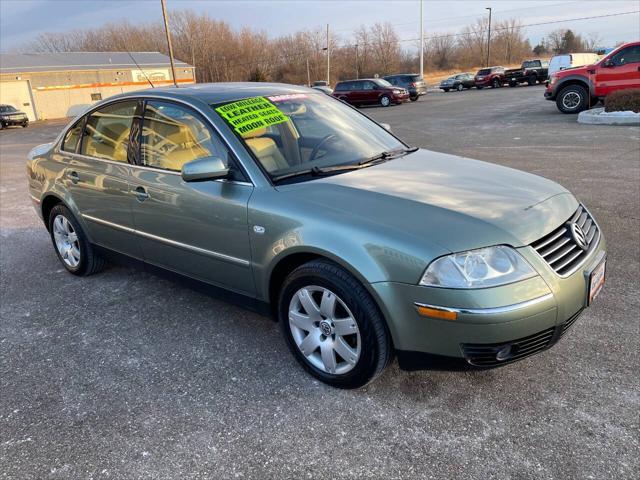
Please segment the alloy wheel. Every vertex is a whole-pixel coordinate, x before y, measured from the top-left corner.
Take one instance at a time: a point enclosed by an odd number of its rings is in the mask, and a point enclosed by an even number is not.
[[[360,358],[362,343],[359,328],[353,315],[344,302],[333,292],[326,288],[318,286],[307,286],[298,290],[290,302],[288,315],[290,328],[295,344],[308,362],[316,368],[326,373],[339,375],[344,374],[352,370]]]
[[[62,215],[55,216],[53,223],[53,234],[56,247],[57,250],[64,263],[71,268],[75,268],[79,265],[81,257],[80,247],[77,234],[68,219]]]
[[[581,97],[578,93],[574,91],[570,91],[565,94],[562,99],[562,103],[564,107],[568,110],[572,110],[576,109],[579,105],[581,101]]]

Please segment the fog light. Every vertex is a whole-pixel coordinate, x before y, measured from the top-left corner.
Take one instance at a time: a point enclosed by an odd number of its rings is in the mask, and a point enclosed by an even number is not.
[[[506,346],[500,349],[496,354],[496,359],[499,361],[507,360],[511,356],[512,350],[511,345],[506,345]]]
[[[438,319],[447,320],[457,320],[457,312],[453,311],[446,310],[429,307],[421,305],[417,305],[417,310],[420,315]]]

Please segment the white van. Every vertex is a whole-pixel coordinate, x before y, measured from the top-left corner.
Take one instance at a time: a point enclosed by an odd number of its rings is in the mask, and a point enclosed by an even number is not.
[[[548,75],[549,77],[554,73],[560,70],[588,65],[595,63],[600,60],[601,56],[594,53],[572,53],[570,54],[565,54],[553,56],[549,62]]]

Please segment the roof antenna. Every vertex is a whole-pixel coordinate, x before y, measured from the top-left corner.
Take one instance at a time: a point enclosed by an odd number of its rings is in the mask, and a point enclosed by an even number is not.
[[[148,82],[151,86],[152,88],[156,88],[155,87],[149,78],[144,70],[142,69],[133,56],[128,50],[127,53],[130,57],[134,63],[143,74]]]

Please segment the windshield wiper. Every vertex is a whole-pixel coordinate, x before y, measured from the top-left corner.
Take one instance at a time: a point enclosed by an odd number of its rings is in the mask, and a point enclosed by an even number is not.
[[[341,165],[329,167],[319,167],[315,166],[311,168],[274,177],[272,179],[273,182],[277,182],[282,180],[299,176],[311,175],[312,176],[320,176],[324,174],[331,174],[335,172],[350,170],[356,170],[364,167],[361,165],[355,164],[349,164],[347,165]]]
[[[406,148],[389,151],[384,151],[378,154],[371,157],[366,158],[362,160],[358,163],[359,166],[368,165],[372,163],[377,163],[381,161],[384,161],[399,157],[417,151],[420,147],[409,147],[411,148]]]
[[[299,171],[281,175],[271,178],[274,183],[290,178],[309,175],[316,176],[328,175],[344,171],[356,170],[368,167],[374,164],[381,163],[385,161],[417,151],[420,147],[410,147],[412,148],[401,149],[390,151],[386,151],[371,157],[365,159],[355,164],[338,165],[329,167],[319,167],[315,166],[309,169]]]

